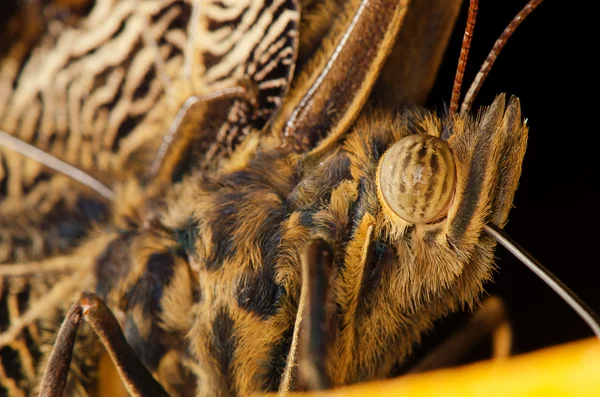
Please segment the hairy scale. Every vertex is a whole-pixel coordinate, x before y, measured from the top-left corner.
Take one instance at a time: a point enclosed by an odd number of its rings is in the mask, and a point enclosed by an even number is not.
[[[79,290],[94,290],[117,317],[129,346],[171,395],[239,395],[279,389],[293,339],[301,285],[301,255],[304,245],[317,237],[330,244],[334,255],[328,321],[331,338],[324,366],[333,386],[389,376],[436,319],[461,306],[474,304],[492,270],[493,241],[481,233],[485,222],[505,223],[518,179],[526,140],[526,128],[522,125],[518,101],[500,98],[475,121],[465,116],[438,117],[426,111],[368,108],[360,114],[355,103],[340,118],[353,127],[323,137],[322,125],[309,139],[318,150],[297,154],[295,145],[281,146],[282,125],[293,106],[284,104],[283,116],[262,130],[286,89],[295,55],[294,13],[278,12],[293,2],[248,2],[224,12],[223,2],[208,2],[206,25],[186,22],[192,12],[186,2],[153,2],[151,8],[135,7],[129,2],[97,10],[121,12],[121,28],[81,42],[105,52],[106,40],[128,40],[130,53],[121,53],[117,63],[145,59],[146,71],[157,74],[143,91],[155,99],[143,101],[145,116],[124,134],[99,134],[112,149],[134,145],[127,152],[86,157],[82,150],[72,153],[66,147],[85,144],[82,126],[109,127],[111,118],[97,109],[97,122],[84,124],[84,106],[60,140],[59,127],[40,128],[60,150],[49,148],[56,156],[82,156],[71,161],[85,169],[118,170],[130,161],[149,165],[147,153],[157,149],[169,122],[188,96],[258,79],[258,98],[274,105],[252,108],[252,101],[236,97],[225,106],[205,104],[186,115],[188,124],[200,120],[214,133],[214,140],[203,141],[182,131],[176,138],[188,143],[169,148],[165,170],[155,185],[145,185],[142,166],[120,175],[112,184],[118,199],[97,205],[103,217],[70,242],[75,248],[54,245],[42,235],[42,249],[27,241],[21,255],[15,256],[14,241],[9,244],[7,260],[21,261],[64,251],[67,266],[46,274],[1,278],[2,304],[10,308],[8,318],[2,318],[0,382],[12,395],[36,389],[39,373],[36,361],[44,364],[63,312]],[[428,223],[414,224],[393,215],[380,199],[378,171],[384,152],[409,135],[437,137],[451,149],[443,156],[446,171],[455,165],[454,200],[447,206],[447,215]],[[68,394],[94,393],[101,352],[88,327],[81,329],[67,389]],[[140,89],[145,76],[137,69],[114,67],[85,101],[100,96],[104,87],[119,87],[109,95],[110,115]],[[76,65],[96,53],[89,50],[72,54],[56,51],[60,73],[82,73],[68,87],[50,92],[81,99],[84,84],[96,84]],[[27,120],[45,121],[27,101],[6,107],[22,110],[0,119],[0,126],[21,139],[38,143]],[[321,52],[314,63],[300,56],[301,69],[290,97],[299,100],[326,59]],[[192,51],[202,40],[185,42],[203,33],[232,37],[231,47],[209,46],[206,50]],[[238,16],[260,15],[267,7],[278,16],[276,25],[259,17],[244,28],[228,30],[224,21],[248,22]],[[155,44],[169,55],[157,63],[154,44],[143,37],[143,20],[156,30]],[[16,72],[9,76],[11,101],[18,101],[30,80],[18,85]],[[189,160],[188,150],[212,155],[182,171],[180,164]],[[170,95],[161,79],[188,86],[184,94]],[[22,321],[45,298],[49,313]],[[236,41],[254,41],[257,51],[234,51]],[[19,166],[7,165],[5,176],[21,183]],[[321,36],[308,34],[301,48],[312,48]],[[264,78],[275,68],[272,59],[285,66],[273,80]],[[319,19],[312,3],[307,1],[308,17]],[[304,386],[294,371],[291,386],[300,389]],[[148,121],[153,109],[169,116]],[[64,176],[48,174],[70,187],[74,184]],[[42,94],[36,108],[50,111]],[[186,70],[186,61],[207,67]],[[32,228],[39,224],[38,218],[25,218]],[[343,8],[336,2],[326,2],[324,8]],[[163,73],[171,63],[177,64],[173,74]],[[4,164],[15,156],[2,150]],[[259,41],[260,31],[275,40]],[[342,25],[335,25],[329,30],[338,36]],[[387,21],[398,29],[401,17]],[[45,196],[57,191],[55,186],[47,186]],[[1,219],[11,225],[19,215]],[[122,82],[107,85],[110,75]],[[342,63],[352,61],[348,54],[341,55]],[[128,92],[126,76],[134,80]],[[74,190],[72,198],[86,197]],[[393,45],[386,36],[383,47]],[[494,171],[503,165],[502,175]]]
[[[192,94],[217,91],[242,79],[255,86],[257,107],[251,109],[244,98],[208,106],[185,115],[196,117],[196,121],[208,120],[204,129],[216,135],[214,140],[201,139],[187,144],[187,151],[201,150],[213,153],[212,159],[207,155],[202,166],[214,168],[221,157],[234,149],[250,128],[260,128],[280,102],[293,68],[296,12],[290,2],[247,2],[244,7],[228,6],[230,11],[219,2],[203,3],[199,24],[189,24],[192,4],[186,1],[135,1],[115,2],[104,0],[69,14],[69,6],[78,9],[79,5],[63,5],[67,10],[48,19],[43,31],[34,36],[23,33],[2,60],[0,116],[0,128],[26,142],[31,142],[41,149],[106,181],[117,194],[114,204],[106,202],[63,175],[50,172],[34,161],[5,149],[0,149],[2,198],[0,208],[2,261],[11,263],[25,276],[23,283],[14,277],[5,282],[15,286],[3,286],[2,291],[18,297],[22,308],[1,322],[6,337],[23,332],[17,339],[25,348],[2,347],[3,367],[12,369],[5,379],[11,390],[30,390],[37,382],[39,368],[26,363],[43,361],[59,324],[62,312],[76,289],[92,289],[103,295],[111,290],[121,304],[126,297],[137,323],[130,332],[141,332],[142,339],[156,332],[143,316],[156,311],[156,304],[141,303],[127,292],[130,288],[154,291],[153,299],[162,299],[151,281],[162,277],[168,282],[168,260],[165,270],[155,264],[171,257],[161,253],[165,243],[152,233],[127,240],[148,243],[144,250],[135,253],[140,265],[128,264],[127,269],[134,269],[124,284],[119,284],[117,276],[127,270],[108,267],[96,275],[100,281],[115,278],[111,288],[88,278],[77,284],[68,275],[69,282],[29,292],[38,283],[49,283],[66,276],[73,268],[90,270],[96,260],[103,261],[104,237],[94,238],[99,232],[109,237],[116,230],[131,229],[150,219],[160,203],[154,203],[163,186],[187,171],[176,164],[190,160],[185,153],[167,153],[170,162],[150,188],[144,186],[150,163],[177,108]],[[67,256],[54,259],[64,264],[52,273],[39,276],[39,282],[29,276],[21,262],[67,252]],[[45,293],[52,295],[44,307],[54,309],[43,316],[47,339],[29,338],[29,330],[38,335],[39,320],[15,327],[23,317],[34,319]],[[95,374],[92,367],[76,371],[68,390],[88,388]],[[80,348],[85,362],[97,362],[88,343]],[[35,24],[28,12],[15,16],[17,22]],[[186,300],[184,294],[166,294],[166,302]],[[242,15],[249,15],[233,31],[228,27]],[[55,4],[41,6],[45,16],[52,15]],[[176,282],[185,284],[185,276],[176,276]],[[176,138],[190,139],[184,132]]]

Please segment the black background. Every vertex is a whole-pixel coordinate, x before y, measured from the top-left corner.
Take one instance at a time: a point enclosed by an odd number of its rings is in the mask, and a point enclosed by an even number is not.
[[[502,52],[474,104],[473,109],[490,104],[496,95],[503,92],[520,98],[524,117],[528,119],[529,139],[522,176],[506,231],[582,298],[595,312],[600,312],[600,183],[600,130],[597,119],[597,63],[592,60],[598,47],[598,22],[586,21],[586,10],[571,3],[546,0],[519,27]],[[566,304],[528,270],[503,249],[497,248],[499,271],[495,277],[495,283],[486,287],[487,293],[500,295],[508,305],[514,333],[514,352],[518,353],[592,336],[592,332]],[[481,1],[465,81],[467,87],[503,29],[525,4],[526,0],[510,1]],[[435,85],[427,106],[440,109],[450,101],[450,95],[468,9],[466,0]]]

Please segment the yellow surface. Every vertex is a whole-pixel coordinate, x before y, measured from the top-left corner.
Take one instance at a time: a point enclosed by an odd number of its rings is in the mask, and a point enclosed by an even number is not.
[[[509,396],[513,397],[528,396],[540,397],[569,396],[600,396],[600,342],[596,339],[589,339],[559,346],[520,356],[515,356],[503,361],[488,361],[457,368],[442,370],[390,380],[366,383],[325,392],[302,394],[302,396],[320,396],[324,397],[343,396],[399,396],[403,397],[422,396],[466,397],[477,396]]]

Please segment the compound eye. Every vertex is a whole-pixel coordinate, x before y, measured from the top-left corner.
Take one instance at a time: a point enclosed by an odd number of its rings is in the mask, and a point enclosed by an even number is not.
[[[456,175],[456,168],[451,150],[445,142],[433,136],[422,134],[415,134],[401,139],[388,150],[380,161],[377,180],[379,200],[386,210],[411,223],[422,224],[434,221],[446,215],[451,200],[454,194]]]

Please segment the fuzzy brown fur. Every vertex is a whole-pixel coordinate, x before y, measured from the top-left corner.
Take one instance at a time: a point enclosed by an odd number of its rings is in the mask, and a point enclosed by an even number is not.
[[[333,261],[326,303],[327,333],[326,375],[333,386],[389,376],[394,365],[402,362],[435,320],[460,307],[474,305],[493,269],[493,241],[481,233],[484,223],[504,226],[520,174],[528,130],[522,123],[518,101],[501,96],[475,119],[465,116],[437,116],[427,111],[369,106],[361,110],[395,38],[383,32],[371,57],[373,70],[358,70],[356,75],[343,75],[343,65],[350,65],[365,43],[355,39],[330,79],[316,92],[314,102],[304,109],[301,100],[313,86],[359,3],[328,1],[321,8],[306,0],[307,18],[300,26],[301,72],[294,80],[292,91],[271,123],[262,128],[271,113],[231,121],[246,104],[225,109],[218,124],[227,126],[221,136],[204,111],[189,115],[213,133],[203,142],[170,147],[160,180],[151,181],[137,166],[148,165],[147,150],[159,146],[159,136],[189,92],[179,93],[174,104],[150,101],[139,103],[165,116],[134,121],[150,129],[142,135],[131,129],[130,146],[115,144],[125,152],[78,158],[80,153],[68,153],[82,169],[106,168],[116,198],[98,206],[103,217],[84,223],[75,209],[80,192],[70,191],[66,204],[51,199],[43,214],[58,208],[84,230],[66,247],[42,233],[38,238],[45,250],[28,241],[21,255],[14,252],[17,233],[5,228],[11,238],[5,258],[17,262],[0,268],[0,301],[9,315],[0,319],[0,384],[13,395],[34,390],[63,315],[79,290],[93,290],[115,314],[127,341],[147,369],[171,395],[227,396],[279,390],[284,374],[291,389],[304,387],[295,361],[302,276],[303,249],[311,240],[320,239],[332,247]],[[430,224],[414,225],[395,215],[378,195],[378,167],[385,150],[409,134],[429,134],[445,140],[454,155],[457,179],[454,197],[445,216]],[[66,392],[82,394],[99,390],[96,375],[103,352],[87,327],[82,329]],[[22,174],[43,172],[3,152],[13,186],[3,204],[1,226],[22,218],[27,227],[40,224],[34,215],[6,214],[24,194]],[[403,17],[420,31],[420,24],[411,19],[409,3],[379,1],[379,12],[364,14],[377,22],[383,9],[395,12],[386,22],[403,37]],[[282,145],[283,129],[296,109],[303,115],[293,131],[311,131],[294,144]],[[323,11],[344,9],[340,22],[311,32],[310,21],[322,21]],[[22,137],[30,126],[8,114],[1,125]],[[41,198],[59,196],[54,186],[39,184]],[[213,159],[187,163],[199,149],[212,153]],[[202,53],[204,65],[218,69],[220,58]],[[50,251],[64,256],[25,264],[23,259],[44,258]],[[434,71],[446,39],[440,39],[431,67]],[[426,91],[433,71],[414,84]],[[74,184],[63,176],[51,176],[52,183]],[[141,162],[126,172],[118,168],[136,159]],[[180,54],[174,51],[168,59],[181,67]],[[180,49],[177,32],[170,32],[173,45]],[[283,79],[291,77],[291,68],[283,69]],[[329,93],[356,95],[347,99]],[[296,44],[288,29],[285,38]],[[444,15],[451,21],[455,8]]]

